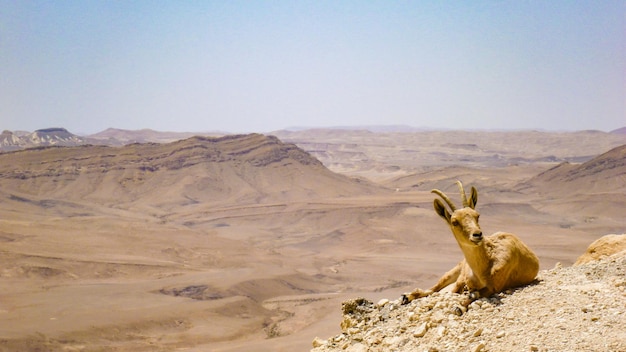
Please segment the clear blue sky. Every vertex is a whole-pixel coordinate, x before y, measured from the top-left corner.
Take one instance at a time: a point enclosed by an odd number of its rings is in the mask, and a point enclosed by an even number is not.
[[[95,133],[110,127],[129,129],[148,128],[165,131],[194,131],[267,132],[293,126],[404,125],[444,128],[577,130],[594,129],[609,131],[626,125],[626,1],[167,1],[26,1],[0,0],[0,130],[30,130],[49,127],[64,127],[75,133]]]

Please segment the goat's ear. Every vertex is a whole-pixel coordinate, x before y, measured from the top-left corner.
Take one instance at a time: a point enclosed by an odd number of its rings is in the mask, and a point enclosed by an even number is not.
[[[473,209],[475,209],[475,207],[477,203],[478,194],[476,188],[472,186],[469,201],[469,207]]]
[[[439,199],[435,199],[434,202],[434,208],[437,214],[443,218],[449,223],[450,223],[451,214],[450,213],[444,205]]]

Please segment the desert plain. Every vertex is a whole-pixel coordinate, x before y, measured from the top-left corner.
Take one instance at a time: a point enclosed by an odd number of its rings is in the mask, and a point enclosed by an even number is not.
[[[483,232],[509,231],[517,234],[539,257],[542,269],[571,265],[592,241],[606,234],[626,232],[626,134],[591,131],[569,132],[507,131],[433,131],[377,132],[355,129],[320,129],[218,137],[194,137],[169,143],[138,143],[121,146],[94,145],[38,148],[0,153],[0,350],[105,351],[309,351],[313,338],[337,333],[342,301],[356,296],[394,299],[416,287],[428,287],[463,257],[446,224],[433,212],[431,189],[438,188],[458,199],[455,180],[478,189],[478,204]]]

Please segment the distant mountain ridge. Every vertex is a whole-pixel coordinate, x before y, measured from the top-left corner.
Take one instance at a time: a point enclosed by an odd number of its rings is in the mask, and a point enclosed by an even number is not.
[[[134,143],[144,143],[148,142],[159,143],[166,143],[189,138],[195,136],[208,136],[217,137],[227,135],[230,133],[214,132],[204,132],[200,133],[188,132],[166,132],[149,129],[133,130],[128,130],[113,128],[109,128],[96,134],[89,135],[89,138],[94,139],[109,145],[120,145]]]
[[[35,147],[48,146],[75,146],[90,143],[89,138],[81,137],[71,133],[64,128],[47,128],[34,131],[34,132],[26,134],[20,134],[5,130],[0,135],[0,151],[9,151]]]
[[[87,144],[119,146],[134,143],[168,143],[196,136],[218,137],[228,135],[232,133],[218,131],[200,132],[176,132],[158,131],[150,129],[130,130],[110,128],[94,134],[83,136],[76,135],[61,127],[54,127],[37,130],[33,132],[4,130],[0,135],[0,152],[11,151],[35,147],[56,146],[74,146]],[[293,127],[270,133],[284,139],[292,135],[304,132],[316,135],[322,134],[331,135],[340,135],[349,131],[357,131],[361,133],[415,133],[442,132],[446,131],[452,133],[457,131],[452,129],[446,130],[423,127],[415,127],[404,125],[374,125],[372,126],[340,126],[320,128]],[[620,135],[626,134],[626,126],[612,131],[607,134]],[[512,132],[503,130],[500,132]],[[606,132],[594,131],[600,133]]]
[[[165,205],[174,206],[202,203],[256,204],[266,202],[285,202],[292,199],[347,196],[382,191],[381,187],[331,172],[319,161],[295,145],[281,142],[278,138],[259,134],[233,135],[216,138],[196,137],[165,144],[151,143],[137,143],[119,147],[88,145],[72,147],[29,149],[0,154],[0,190],[28,199],[58,199],[113,204],[136,202],[153,206]]]
[[[626,127],[624,127],[610,131],[610,133],[615,134],[626,134]]]
[[[86,136],[81,136],[71,133],[67,129],[59,127],[53,127],[38,130],[31,132],[4,130],[0,136],[0,152],[7,151],[12,151],[36,147],[59,146],[75,146],[89,144],[119,146],[134,143],[167,143],[192,137],[193,136],[221,136],[226,135],[229,133],[213,132],[194,133],[192,132],[162,132],[149,129],[133,130],[127,130],[111,128],[98,133]]]

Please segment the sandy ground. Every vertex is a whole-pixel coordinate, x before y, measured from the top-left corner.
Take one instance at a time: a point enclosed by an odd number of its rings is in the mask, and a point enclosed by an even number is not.
[[[137,201],[116,204],[64,197],[53,198],[2,188],[0,194],[0,350],[153,351],[162,350],[215,351],[285,351],[310,350],[313,337],[333,335],[338,329],[341,301],[361,295],[375,302],[381,298],[393,299],[415,287],[427,287],[462,257],[447,227],[432,210],[433,186],[455,195],[455,178],[478,187],[482,229],[486,234],[504,229],[521,237],[539,256],[542,269],[550,269],[558,262],[570,266],[592,241],[607,233],[625,233],[626,221],[621,214],[626,198],[607,212],[606,195],[581,193],[559,198],[547,197],[531,189],[514,189],[518,184],[559,163],[542,161],[495,166],[478,159],[468,164],[431,166],[428,170],[361,166],[348,171],[339,161],[336,171],[372,180],[381,188],[364,195],[307,197],[305,192],[296,194],[283,202],[240,203],[236,198],[157,207],[154,200],[171,197],[169,192],[158,191]],[[331,182],[308,187],[334,187]]]

